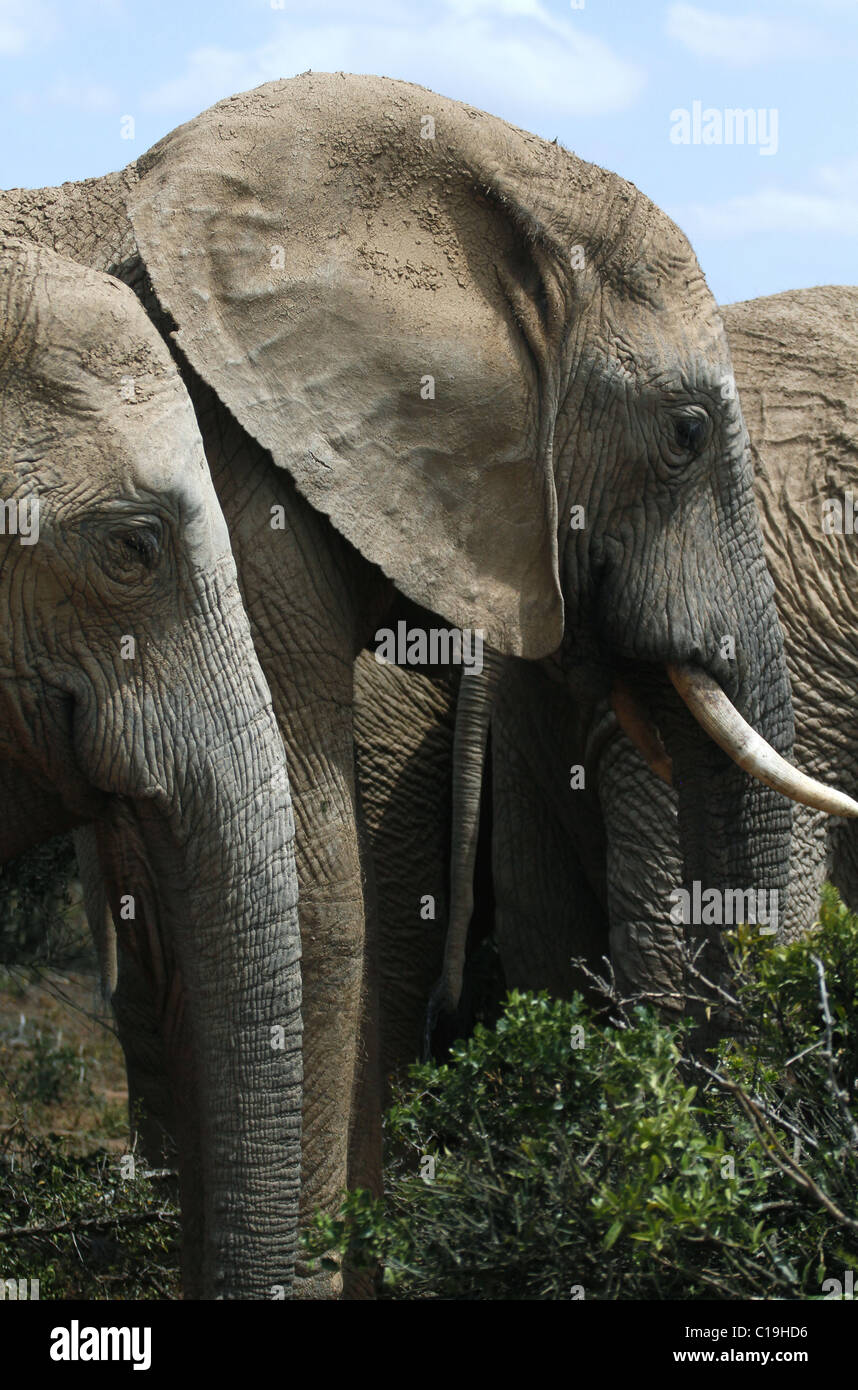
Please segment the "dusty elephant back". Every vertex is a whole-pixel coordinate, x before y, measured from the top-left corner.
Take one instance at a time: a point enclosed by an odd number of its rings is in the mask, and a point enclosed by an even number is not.
[[[858,287],[828,286],[796,291],[729,306],[722,310],[744,415],[756,456],[755,489],[762,522],[768,560],[776,584],[779,613],[795,663],[799,647],[815,654],[822,666],[830,664],[830,646],[841,646],[857,625],[855,598],[858,575],[858,544],[850,523],[848,493],[858,496]],[[793,680],[804,677],[801,669],[793,667]]]
[[[767,487],[759,489],[760,497],[779,496],[792,507],[817,501],[826,488],[835,488],[854,478],[858,467],[858,286],[828,286],[783,293],[722,308],[744,417],[753,444],[764,458]]]
[[[858,529],[850,515],[850,493],[858,501],[858,286],[822,286],[731,305],[722,310],[744,415],[755,454],[755,488],[792,681],[796,727],[795,758],[816,776],[858,791],[858,761],[855,754],[855,709],[858,673],[855,651],[858,628]],[[789,937],[805,929],[816,913],[820,881],[830,875],[853,906],[858,905],[858,848],[854,828],[801,806],[795,808],[789,906],[785,929]],[[825,531],[824,516],[833,508],[834,529]]]

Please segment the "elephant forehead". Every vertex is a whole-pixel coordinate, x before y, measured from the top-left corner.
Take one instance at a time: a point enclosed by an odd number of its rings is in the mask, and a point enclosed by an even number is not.
[[[3,366],[8,364],[61,385],[83,376],[113,378],[117,369],[151,377],[176,375],[167,347],[131,290],[112,278],[71,261],[43,247],[11,237],[0,237],[0,283],[4,312],[0,327],[0,346],[4,347]]]
[[[115,495],[162,502],[180,518],[184,543],[212,553],[215,560],[230,552],[229,535],[211,478],[192,406],[180,381],[163,383],[160,390],[142,404],[126,399],[114,414],[102,448],[103,482]]]
[[[124,401],[112,421],[122,463],[127,473],[129,483],[158,492],[172,491],[197,505],[207,503],[214,493],[196,420],[190,401],[179,382],[142,403],[130,400]]]
[[[592,322],[587,355],[597,350],[609,364],[610,372],[668,389],[719,389],[731,372],[730,351],[722,321],[717,311],[705,312],[702,304],[698,318],[690,321],[669,302],[654,305],[650,300],[631,301],[609,286],[591,309]]]
[[[212,564],[231,553],[228,532],[211,479],[193,409],[180,381],[157,381],[151,391],[124,397],[102,378],[83,379],[76,385],[73,405],[57,413],[55,396],[46,415],[44,399],[37,402],[39,409],[27,412],[27,429],[3,440],[0,474],[11,488],[40,496],[48,506],[59,502],[63,517],[116,504],[145,513],[154,510],[173,517],[179,525],[183,547],[198,554],[199,564]]]
[[[189,495],[209,496],[213,490],[192,405],[177,371],[155,375],[131,370],[134,361],[118,363],[96,375],[86,370],[76,351],[63,349],[40,361],[38,369],[17,379],[4,419],[4,451],[13,463],[19,454],[26,473],[28,458],[36,464],[40,455],[66,459],[69,473],[77,468],[87,475],[92,487],[163,490],[180,488]]]

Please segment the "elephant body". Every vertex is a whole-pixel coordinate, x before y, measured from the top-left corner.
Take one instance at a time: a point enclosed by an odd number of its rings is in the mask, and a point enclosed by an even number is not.
[[[192,400],[237,560],[241,590],[289,760],[296,815],[305,1021],[303,1212],[334,1210],[349,1179],[379,1183],[372,885],[360,866],[361,819],[354,770],[353,660],[398,603],[408,600],[460,628],[479,628],[493,649],[514,661],[539,662],[582,703],[604,697],[619,664],[650,693],[683,783],[680,829],[687,875],[712,883],[785,885],[791,816],[784,798],[744,774],[703,732],[665,674],[667,666],[706,673],[778,753],[792,749],[792,719],[787,674],[754,502],[746,437],[722,325],[691,248],[676,227],[631,185],[553,145],[472,108],[403,82],[340,75],[309,74],[228,99],[180,128],[122,172],[60,188],[0,193],[0,227],[129,283],[170,345]],[[298,1295],[337,1294],[340,1277],[300,1270]],[[146,999],[131,998],[128,1029],[142,1036]],[[736,660],[725,661],[718,644],[725,629],[735,635]],[[720,942],[709,941],[717,973]]]

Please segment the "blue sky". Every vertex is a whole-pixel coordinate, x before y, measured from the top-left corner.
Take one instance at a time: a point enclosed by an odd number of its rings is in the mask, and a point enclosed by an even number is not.
[[[675,218],[689,235],[717,298],[723,303],[805,285],[858,282],[858,0],[719,0],[712,5],[620,0],[342,0],[0,0],[0,186],[40,186],[121,168],[179,123],[230,93],[309,69],[380,73],[421,83],[561,142],[582,156],[628,177]],[[761,144],[673,143],[671,112],[707,108],[777,111],[777,152],[763,154]]]

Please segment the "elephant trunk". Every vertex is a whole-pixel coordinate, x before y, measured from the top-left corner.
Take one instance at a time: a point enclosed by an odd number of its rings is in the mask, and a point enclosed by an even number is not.
[[[171,694],[159,788],[116,802],[112,825],[99,829],[99,851],[119,932],[118,1016],[138,1013],[156,1020],[155,1052],[160,1044],[170,1078],[183,1212],[185,1297],[269,1300],[290,1295],[297,1240],[302,1082],[300,956],[293,818],[283,746],[249,634],[236,620],[238,590],[212,605],[192,665],[200,680],[184,681]],[[124,924],[123,894],[136,899],[135,921]],[[204,652],[219,651],[216,671]],[[215,624],[220,626],[219,646],[211,645]]]
[[[747,611],[734,621],[737,660],[715,659],[714,670],[703,671],[699,657],[658,673],[650,705],[672,761],[673,779],[677,791],[679,843],[683,863],[682,878],[662,907],[664,920],[684,927],[687,1012],[696,1023],[692,1046],[705,1047],[731,1029],[728,1001],[731,973],[724,932],[746,921],[771,940],[778,936],[786,907],[793,806],[780,789],[760,780],[760,759],[748,760],[735,739],[741,723],[771,767],[786,768],[793,744],[793,721],[789,681],[771,591],[760,582],[759,591],[766,595],[761,612]],[[704,712],[701,688],[710,697],[717,688],[716,714]]]
[[[206,1298],[268,1299],[289,1294],[295,1254],[300,1170],[301,1067],[300,954],[291,811],[285,814],[286,775],[282,765],[263,757],[279,738],[273,725],[249,727],[250,763],[260,759],[255,776],[219,784],[222,800],[239,811],[222,817],[215,842],[188,843],[185,861],[190,882],[186,915],[167,925],[176,948],[178,969],[186,985],[197,1099],[200,1195],[183,1190],[183,1204],[194,1201],[201,1207],[200,1296]],[[264,806],[268,800],[281,810],[274,815]],[[197,1182],[196,1163],[188,1176]]]

